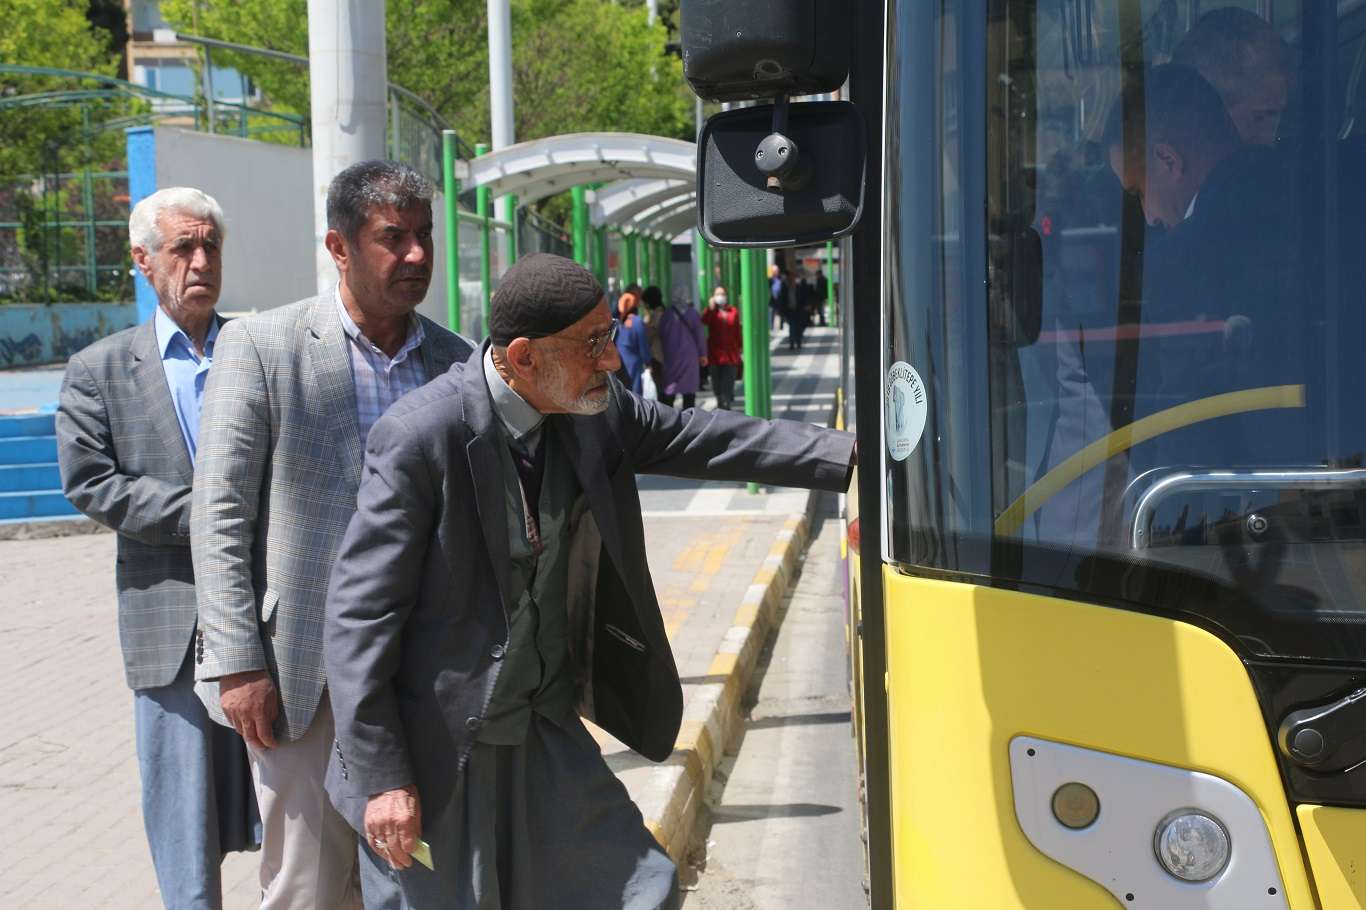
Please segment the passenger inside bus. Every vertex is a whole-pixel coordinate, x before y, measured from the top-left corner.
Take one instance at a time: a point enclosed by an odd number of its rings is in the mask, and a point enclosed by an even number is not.
[[[1293,55],[1288,45],[1268,22],[1250,11],[1235,7],[1225,7],[1204,13],[1172,53],[1171,62],[1193,68],[1215,88],[1243,141],[1250,144],[1271,145],[1276,141],[1279,125],[1289,100]]]
[[[1306,475],[1363,466],[1362,408],[1349,377],[1359,374],[1366,329],[1366,259],[1358,251],[1366,229],[1366,143],[1353,122],[1366,80],[1315,81],[1312,66],[1295,78],[1294,54],[1280,33],[1296,35],[1296,19],[1278,30],[1244,9],[1207,12],[1169,53],[1148,47],[1144,58],[1179,61],[1127,71],[1111,55],[1094,55],[1090,71],[1074,68],[1059,80],[1040,63],[1040,119],[1077,122],[1071,146],[1040,133],[1037,228],[1044,239],[1045,331],[1037,343],[1020,351],[1035,482],[1130,423],[1203,403],[1199,419],[1173,419],[1155,438],[1135,443],[1072,480],[1033,512],[1031,539],[1081,553],[1100,547],[1226,579],[1247,598],[1239,609],[1260,605],[1297,612],[1359,602],[1360,572],[1341,562],[1349,550],[1359,556],[1366,500],[1361,482],[1315,480],[1316,488],[1263,486],[1252,480],[1223,492],[1190,492],[1168,497],[1151,518],[1140,550],[1132,513],[1135,500],[1160,480],[1174,475],[1286,470]],[[1366,40],[1343,28],[1337,64],[1318,62],[1318,75],[1360,70]],[[1229,393],[1264,393],[1282,389],[1280,405],[1248,407],[1216,401]],[[1121,188],[1136,197],[1148,227],[1124,220]],[[1086,116],[1085,102],[1098,95],[1112,98],[1103,125]],[[1255,537],[1247,530],[1255,514],[1272,528]]]

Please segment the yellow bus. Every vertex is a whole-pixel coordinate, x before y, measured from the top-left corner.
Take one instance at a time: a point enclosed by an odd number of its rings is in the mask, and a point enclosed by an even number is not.
[[[847,363],[843,418],[859,434],[860,471],[848,499],[851,666],[873,906],[941,910],[1366,907],[1366,136],[1366,2],[1355,0],[874,0],[732,3],[682,0],[683,45],[689,79],[711,98],[773,101],[779,92],[837,91],[835,101],[773,104],[773,135],[792,139],[820,181],[837,166],[815,110],[861,124],[846,146],[851,193],[825,188],[812,209],[802,182],[735,155],[734,111],[715,117],[698,148],[702,231],[715,244],[771,246],[839,237]],[[823,70],[813,81],[771,45],[806,40]],[[848,69],[831,77],[829,43]],[[706,79],[725,60],[731,79]]]

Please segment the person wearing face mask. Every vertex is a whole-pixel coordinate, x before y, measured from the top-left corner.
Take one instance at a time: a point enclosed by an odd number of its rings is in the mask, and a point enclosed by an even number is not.
[[[742,340],[739,310],[731,304],[725,287],[717,286],[701,319],[708,331],[707,344],[707,355],[717,409],[730,410],[734,402],[734,387],[742,359]]]
[[[205,396],[190,529],[198,596],[199,637],[196,643],[196,675],[211,715],[237,730],[246,741],[265,829],[260,880],[263,910],[360,907],[362,886],[368,900],[389,881],[365,878],[369,854],[328,800],[322,781],[334,745],[332,712],[322,656],[324,602],[331,562],[355,507],[366,437],[389,405],[466,358],[473,345],[414,312],[430,285],[433,257],[432,183],[410,167],[391,161],[363,161],[340,172],[328,188],[325,244],[340,274],[336,287],[316,297],[231,322],[221,332]]]
[[[336,717],[336,745],[327,780],[334,803],[385,860],[406,908],[556,908],[560,910],[653,910],[679,906],[675,865],[654,838],[580,718],[589,718],[651,761],[670,756],[682,721],[682,689],[649,573],[636,473],[845,490],[854,457],[852,435],[795,421],[769,421],[695,408],[681,411],[631,394],[616,380],[618,324],[594,275],[565,257],[533,253],[507,270],[491,303],[488,340],[462,364],[397,403],[371,430],[357,510],[336,559],[323,629],[325,658]],[[423,840],[431,856],[413,856]]]

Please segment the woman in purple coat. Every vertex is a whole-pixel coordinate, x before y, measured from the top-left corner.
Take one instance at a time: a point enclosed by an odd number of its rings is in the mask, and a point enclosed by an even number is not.
[[[659,385],[658,399],[665,405],[673,406],[677,395],[681,395],[683,409],[694,407],[696,394],[699,389],[701,368],[707,364],[705,335],[699,314],[695,308],[674,305],[667,308],[653,321],[657,327],[663,355],[663,381]],[[659,288],[653,286],[646,289],[643,295],[646,306],[656,312],[662,305],[662,296]]]

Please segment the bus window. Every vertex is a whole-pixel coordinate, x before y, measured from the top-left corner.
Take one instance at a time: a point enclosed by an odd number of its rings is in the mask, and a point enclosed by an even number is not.
[[[920,46],[899,55],[889,88],[888,217],[888,359],[931,365],[931,418],[917,456],[889,467],[889,545],[894,562],[994,577],[1164,611],[1200,613],[1243,641],[1252,654],[1357,659],[1366,653],[1366,407],[1354,398],[1366,377],[1366,260],[1355,247],[1366,225],[1366,8],[1352,4],[1234,3],[1006,0],[986,17],[985,121],[973,124],[958,101],[976,89],[956,64],[970,43],[953,26],[915,35],[909,14],[893,39]],[[996,289],[1002,278],[1039,271],[1041,319],[1032,337],[998,330]],[[909,139],[930,124],[940,137],[938,162]],[[1037,263],[1022,258],[1029,245],[1001,240],[1022,231],[1037,237]],[[971,185],[972,159],[983,162],[981,187]]]

